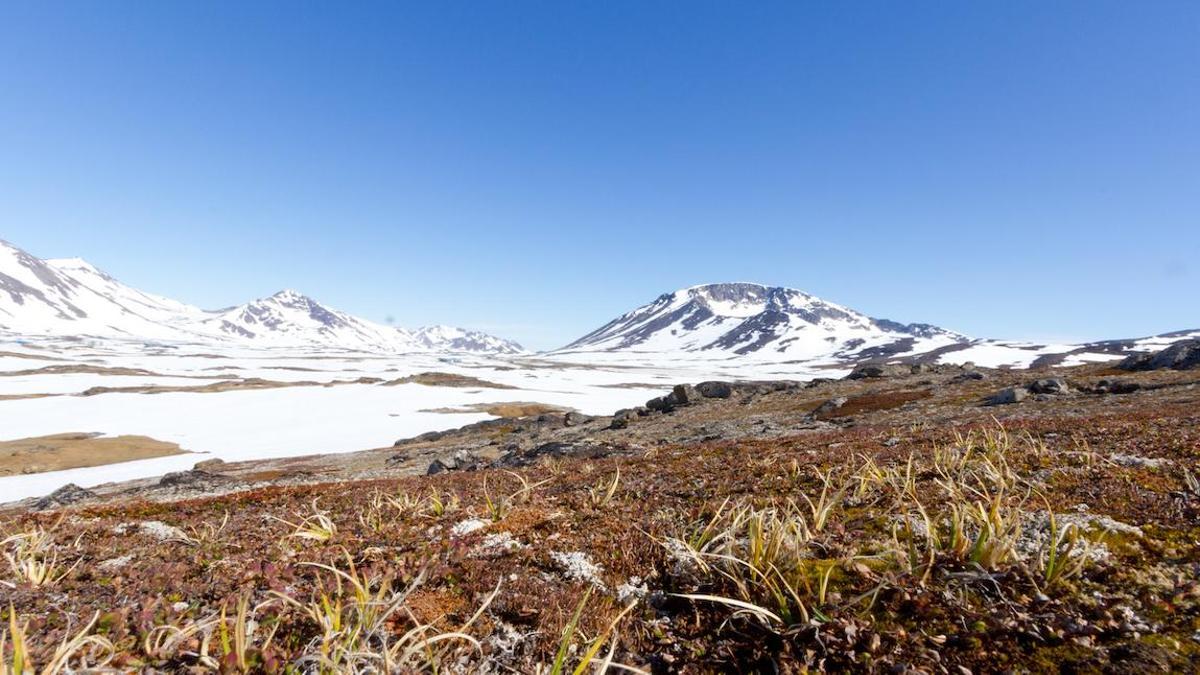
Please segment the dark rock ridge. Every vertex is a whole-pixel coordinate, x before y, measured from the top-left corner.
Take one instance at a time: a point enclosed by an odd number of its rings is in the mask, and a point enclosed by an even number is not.
[[[1192,339],[1176,343],[1158,352],[1133,354],[1125,358],[1118,367],[1125,370],[1136,371],[1142,371],[1163,369],[1186,370],[1200,367],[1200,339]]]

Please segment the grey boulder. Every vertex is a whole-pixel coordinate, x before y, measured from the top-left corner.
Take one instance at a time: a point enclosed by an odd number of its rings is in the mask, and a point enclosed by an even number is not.
[[[1027,398],[1029,394],[1028,390],[1022,387],[1011,387],[1001,390],[988,399],[986,405],[1002,405],[1019,403]]]

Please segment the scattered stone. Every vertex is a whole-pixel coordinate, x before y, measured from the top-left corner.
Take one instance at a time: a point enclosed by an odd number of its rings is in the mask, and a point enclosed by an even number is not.
[[[73,483],[68,483],[46,496],[36,501],[34,505],[35,510],[44,510],[68,506],[97,496],[96,494]]]
[[[651,399],[646,402],[645,407],[651,410],[662,412],[668,412],[674,408],[674,405],[668,400],[669,396],[664,397],[658,397]]]
[[[555,457],[570,457],[596,459],[608,456],[617,451],[621,446],[591,442],[586,440],[575,442],[553,442],[541,444],[535,447],[526,449],[515,448],[493,463],[493,466],[511,468],[527,466],[546,456]]]
[[[704,398],[710,398],[725,399],[731,397],[733,393],[733,388],[728,382],[718,381],[706,381],[700,383],[695,386],[696,391]]]
[[[1059,395],[1070,393],[1070,387],[1066,381],[1061,378],[1044,378],[1034,382],[1027,387],[1030,392],[1037,394]]]
[[[193,465],[193,470],[210,472],[219,470],[228,464],[223,459],[217,458],[213,458],[199,462]]]
[[[987,378],[986,374],[975,370],[968,370],[953,377],[951,381],[955,383],[983,380]]]
[[[1002,405],[1019,403],[1027,398],[1029,394],[1028,390],[1022,387],[1010,387],[1001,390],[986,400],[986,405]]]
[[[699,400],[701,396],[697,389],[693,386],[689,384],[679,384],[674,387],[671,393],[666,398],[669,403],[673,406],[679,406],[691,404]]]
[[[192,469],[178,472],[173,472],[166,474],[159,480],[158,485],[162,487],[208,487],[226,481],[226,477],[201,470]]]
[[[450,455],[440,457],[431,462],[426,472],[426,475],[433,475],[447,471],[469,469],[476,463],[476,458],[471,454],[464,450],[460,450]]]
[[[831,416],[847,403],[848,398],[844,397],[835,397],[824,402],[814,410],[812,414],[817,417],[826,416]]]
[[[847,377],[847,379],[856,380],[870,378],[885,378],[909,375],[914,372],[912,366],[901,364],[890,364],[868,363],[857,366]]]
[[[1128,380],[1116,379],[1101,379],[1097,384],[1094,390],[1097,393],[1126,394],[1132,393],[1142,389],[1142,384]]]
[[[631,421],[637,417],[638,413],[637,409],[622,409],[614,413],[612,420],[609,428],[614,430],[627,428]]]
[[[563,417],[563,425],[566,427],[571,427],[585,425],[595,420],[595,417],[587,415],[574,411],[569,411]]]
[[[706,441],[717,440],[736,436],[738,430],[736,426],[727,422],[711,422],[701,425],[697,430],[699,440]]]

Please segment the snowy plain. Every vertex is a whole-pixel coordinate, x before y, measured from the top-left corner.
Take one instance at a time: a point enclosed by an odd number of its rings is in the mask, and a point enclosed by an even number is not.
[[[68,482],[84,486],[163,475],[211,458],[233,461],[386,448],[398,439],[489,419],[481,412],[433,412],[478,404],[518,401],[556,405],[590,414],[610,414],[617,409],[638,405],[679,383],[718,379],[806,379],[844,376],[850,369],[836,360],[638,350],[509,355],[415,353],[378,354],[341,350],[229,347],[98,339],[46,338],[0,341],[0,441],[71,432],[141,435],[179,444],[188,454],[71,470],[0,477],[0,502],[47,494]],[[987,341],[944,355],[943,361],[1026,367],[1041,354],[1066,352],[1070,345],[1033,345]],[[212,392],[108,393],[81,395],[93,387],[193,387],[252,378],[296,385],[274,388]],[[429,386],[421,384],[357,383],[359,377],[389,381],[425,371],[464,375],[511,388]],[[1110,353],[1072,353],[1063,365],[1118,359]],[[1159,346],[1149,340],[1143,349]]]

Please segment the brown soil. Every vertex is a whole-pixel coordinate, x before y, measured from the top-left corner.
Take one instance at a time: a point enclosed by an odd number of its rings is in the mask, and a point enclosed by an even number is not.
[[[389,386],[414,383],[430,386],[469,388],[514,389],[514,387],[464,375],[440,372],[425,372],[387,381],[382,384]]]
[[[464,406],[432,409],[425,410],[421,412],[443,413],[447,414],[480,412],[503,418],[519,418],[551,413],[565,413],[569,409],[559,406],[533,402],[501,402],[497,403],[478,403]]]
[[[125,435],[113,437],[99,437],[95,434],[83,433],[66,433],[5,441],[0,441],[0,476],[36,473],[76,468],[97,466],[135,460],[181,454],[185,452],[177,444],[159,441],[149,437],[136,435]]]

